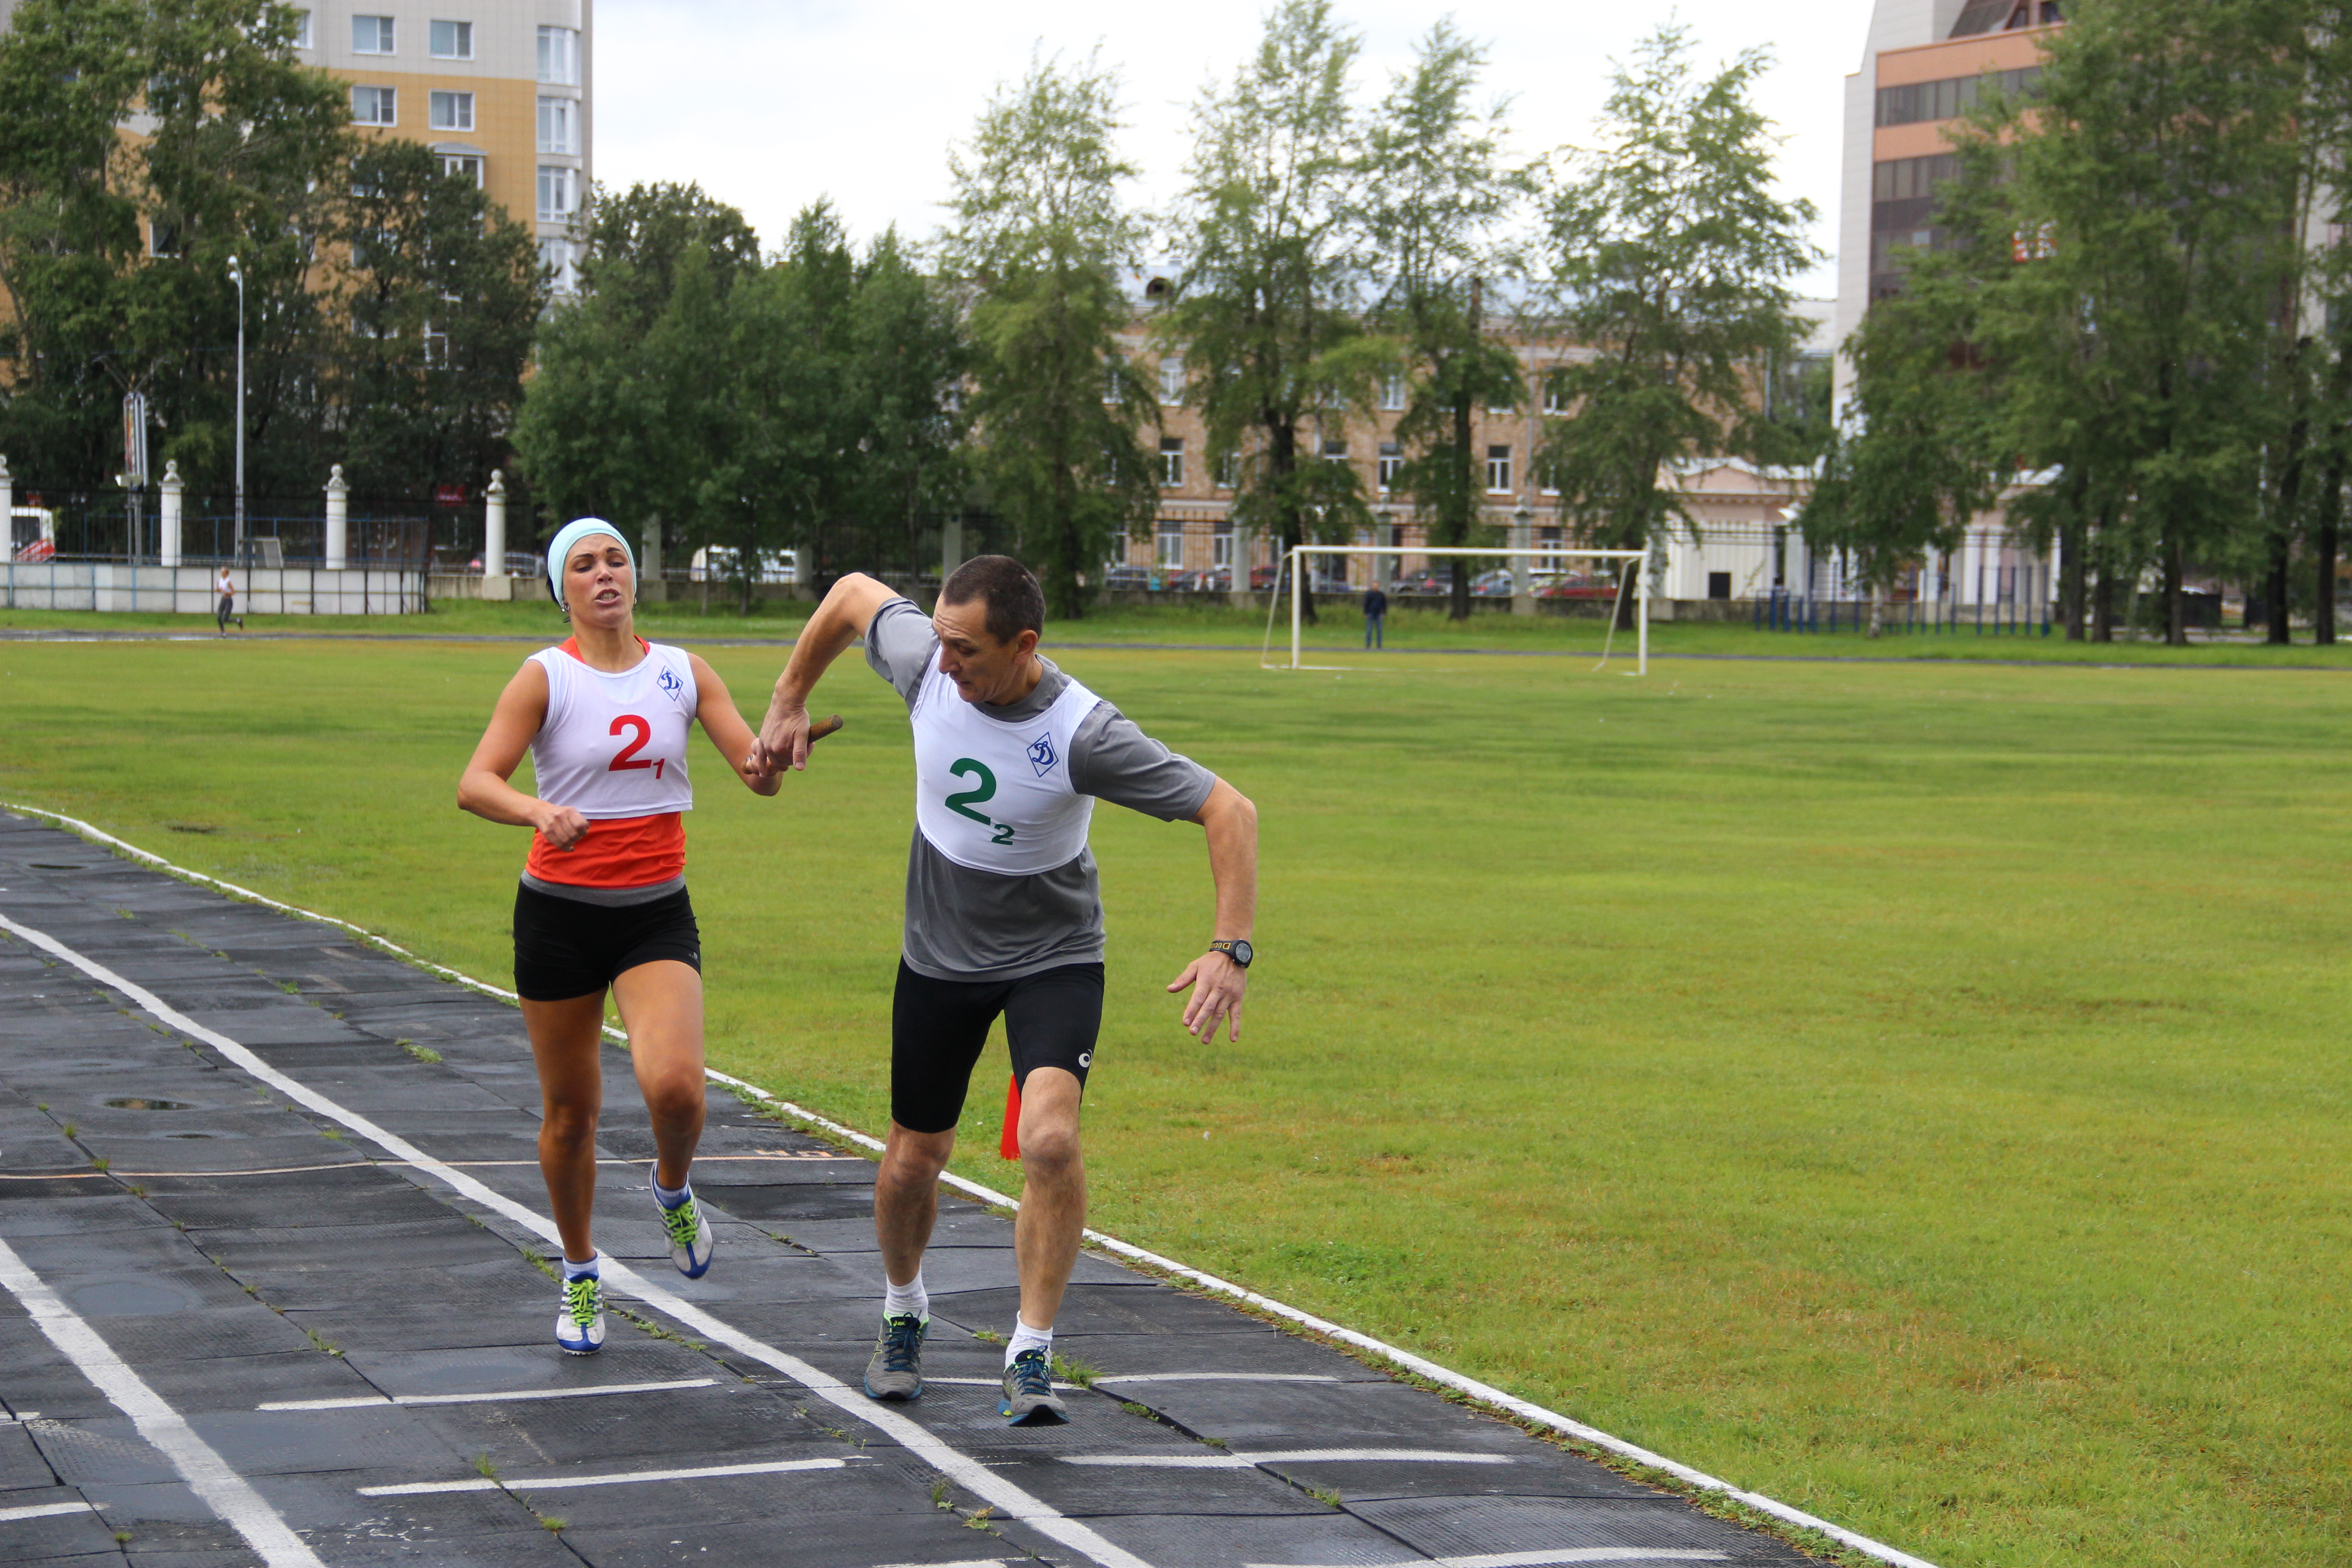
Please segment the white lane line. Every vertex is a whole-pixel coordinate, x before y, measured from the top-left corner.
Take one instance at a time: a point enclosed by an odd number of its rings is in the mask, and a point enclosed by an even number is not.
[[[1097,1374],[1093,1381],[1097,1384],[1114,1383],[1125,1384],[1232,1381],[1282,1383],[1339,1383],[1341,1379],[1324,1374],[1232,1372],[1180,1372],[1139,1374]]]
[[[376,1395],[311,1400],[266,1402],[255,1407],[259,1412],[295,1412],[336,1410],[381,1406],[417,1406],[553,1400],[716,1386],[719,1380],[708,1377],[564,1389],[538,1389],[484,1393],[387,1396]]]
[[[931,1376],[924,1379],[925,1384],[996,1388],[1002,1388],[1002,1379],[992,1379],[971,1377]],[[1077,1389],[1084,1386],[1055,1380],[1051,1386],[1059,1389]]]
[[[47,1504],[0,1508],[0,1522],[96,1511],[95,1505],[84,1500]]]
[[[1091,1526],[1067,1517],[912,1420],[867,1398],[861,1390],[747,1333],[608,1256],[603,1267],[604,1282],[617,1293],[642,1300],[701,1337],[769,1366],[858,1421],[878,1429],[912,1455],[990,1506],[999,1517],[1021,1519],[1051,1540],[1108,1568],[1152,1568],[1145,1560],[1113,1542]],[[244,1045],[194,1020],[144,988],[45,933],[0,915],[0,929],[51,954],[121,994],[176,1031],[212,1047],[226,1058],[303,1107],[357,1133],[476,1203],[556,1246],[562,1243],[552,1222],[283,1072]]]
[[[493,1490],[535,1491],[676,1480],[840,1469],[851,1462],[841,1458],[818,1458],[569,1477],[474,1479],[446,1482],[412,1483],[358,1488],[358,1495],[371,1497],[406,1496]]]
[[[1717,1551],[1627,1547],[1588,1547],[1441,1557],[1427,1563],[1402,1564],[1400,1568],[1557,1568],[1560,1565],[1592,1563],[1636,1563],[1728,1561],[1727,1554]],[[1247,1563],[1243,1568],[1312,1568],[1312,1565]]]
[[[943,1563],[909,1563],[877,1564],[876,1568],[1002,1568],[1008,1560],[1001,1558],[977,1559]]]
[[[320,1560],[262,1497],[115,1352],[89,1324],[26,1265],[5,1239],[0,1239],[0,1284],[20,1301],[47,1339],[114,1405],[132,1419],[139,1434],[169,1461],[194,1492],[272,1568],[324,1568]]]
[[[1217,1455],[1142,1456],[1060,1456],[1062,1462],[1075,1465],[1108,1468],[1246,1468],[1264,1463],[1392,1462],[1446,1464],[1501,1465],[1517,1462],[1511,1456],[1465,1453],[1451,1450],[1357,1448],[1331,1448],[1256,1453],[1231,1453]]]
[[[1364,1351],[1423,1377],[1566,1436],[1670,1475],[1692,1489],[1719,1494],[1782,1521],[1816,1531],[1895,1568],[1937,1568],[1931,1562],[1760,1493],[1749,1490],[1394,1345],[1090,1227],[1083,1232],[1086,1240],[1117,1256],[1127,1258],[1326,1337]],[[82,821],[37,806],[0,801],[0,808],[53,821],[82,837],[183,879],[217,888],[243,900],[350,931],[370,944],[479,993],[516,1004],[516,994],[428,961],[351,921],[286,903],[175,864]],[[833,1137],[880,1155],[884,1142],[713,1068],[705,1076]],[[986,1205],[1017,1211],[1019,1200],[950,1171],[940,1176],[947,1185]],[[605,1036],[625,1044],[625,1032],[606,1025]]]

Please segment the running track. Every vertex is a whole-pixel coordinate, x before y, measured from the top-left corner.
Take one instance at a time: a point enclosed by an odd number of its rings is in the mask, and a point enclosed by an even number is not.
[[[372,951],[340,931],[142,869],[62,831],[0,813],[0,1563],[205,1567],[397,1563],[999,1568],[1033,1561],[1113,1568],[1343,1568],[1437,1562],[1457,1568],[1539,1568],[1566,1563],[1795,1565],[1814,1560],[1344,1356],[1089,1254],[1081,1258],[1055,1344],[1105,1373],[1061,1429],[1008,1431],[992,1414],[1000,1350],[971,1336],[1012,1314],[1011,1223],[974,1205],[945,1199],[933,1253],[929,1392],[915,1407],[877,1407],[856,1391],[882,1288],[869,1226],[871,1168],[715,1091],[696,1182],[720,1233],[719,1265],[699,1283],[671,1271],[644,1185],[651,1140],[622,1055],[608,1058],[600,1233],[614,1303],[602,1356],[564,1358],[550,1343],[555,1291],[530,1259],[554,1251],[533,1155],[538,1097],[519,1016],[509,1006]]]

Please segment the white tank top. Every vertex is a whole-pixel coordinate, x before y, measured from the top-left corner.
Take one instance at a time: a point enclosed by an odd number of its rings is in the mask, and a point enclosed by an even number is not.
[[[1044,713],[1016,723],[992,717],[961,697],[953,680],[938,671],[935,655],[910,710],[916,759],[918,826],[924,838],[947,859],[968,868],[1007,875],[1034,875],[1063,866],[1085,850],[1094,799],[1074,791],[1067,758],[1074,731],[1100,700],[1074,679]]]
[[[648,644],[645,658],[618,674],[598,671],[562,647],[544,649],[530,657],[545,669],[550,689],[546,717],[530,747],[539,799],[572,808],[593,821],[633,817],[691,810],[692,795],[687,765],[687,739],[699,699],[688,652],[676,647]]]

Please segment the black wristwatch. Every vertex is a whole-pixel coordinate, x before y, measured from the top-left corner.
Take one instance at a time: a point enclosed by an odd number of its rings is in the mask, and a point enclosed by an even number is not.
[[[1246,970],[1253,961],[1254,950],[1248,939],[1213,940],[1209,945],[1209,951],[1223,953],[1238,966]]]

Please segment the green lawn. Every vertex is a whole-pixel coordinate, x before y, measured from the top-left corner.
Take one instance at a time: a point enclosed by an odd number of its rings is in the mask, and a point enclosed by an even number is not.
[[[2329,671],[1663,660],[1646,681],[1574,659],[1402,656],[1335,672],[1262,673],[1253,652],[1072,650],[1066,663],[1156,733],[1228,776],[1261,805],[1265,865],[1259,963],[1239,1047],[1191,1042],[1160,987],[1211,934],[1200,834],[1105,807],[1095,821],[1112,937],[1109,1007],[1089,1113],[1097,1224],[1348,1323],[1945,1565],[2312,1568],[2352,1561],[2352,1384],[2342,1350],[2352,1267],[2352,1119],[2347,1116],[2344,716],[2351,692]],[[193,867],[361,922],[440,962],[497,979],[522,837],[456,812],[455,775],[521,647],[509,644],[0,642],[0,796],[75,814]],[[868,1129],[885,1120],[885,1037],[911,787],[902,709],[852,658],[819,698],[851,722],[772,803],[735,789],[705,754],[692,837],[716,1063]],[[960,1167],[992,1184],[1002,1058],[990,1058]],[[753,710],[780,650],[712,647],[706,654]]]

